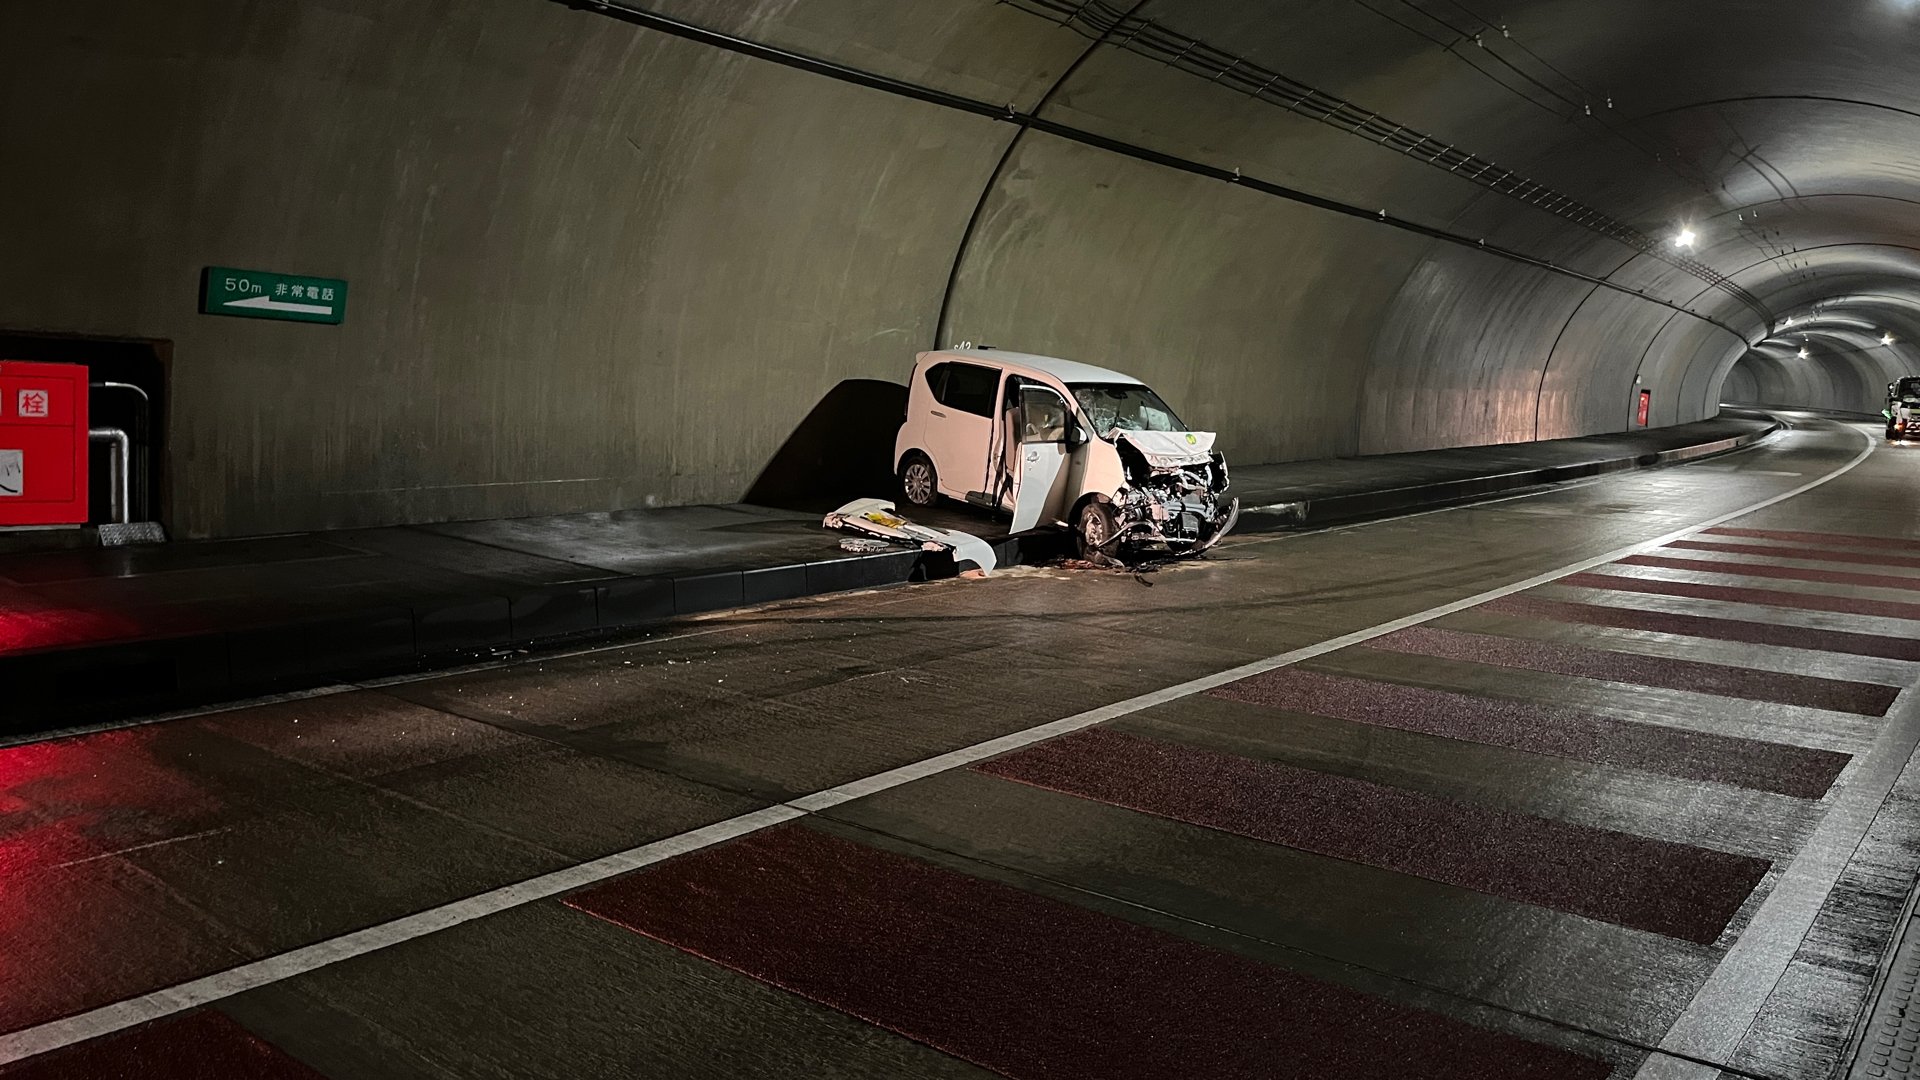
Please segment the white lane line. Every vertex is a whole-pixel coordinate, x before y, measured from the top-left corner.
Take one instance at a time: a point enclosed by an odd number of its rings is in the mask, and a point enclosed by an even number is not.
[[[1624,565],[1606,568],[1606,575],[1670,583],[1727,587],[1750,591],[1782,592],[1829,599],[1880,601],[1910,604],[1920,603],[1920,590],[1901,587],[1865,585],[1760,575],[1731,568],[1724,570],[1697,570],[1658,566]]]
[[[233,968],[158,991],[0,1037],[0,1066],[219,1000],[302,973],[545,898],[802,816],[800,812],[784,806],[774,806],[615,854]]]
[[[1897,578],[1910,582],[1920,578],[1920,567],[1904,566],[1894,563],[1868,563],[1784,552],[1762,554],[1682,547],[1671,547],[1662,553],[1664,557],[1728,568],[1724,570],[1698,571],[1753,575],[1748,567],[1776,567],[1788,569],[1848,573]],[[1807,580],[1789,577],[1785,580]]]
[[[1870,438],[1866,450],[1837,470],[1789,491],[1673,532],[1376,626],[990,740],[714,824],[140,996],[0,1036],[0,1066],[200,1006],[552,896],[945,771],[1342,649],[1641,552],[1775,505],[1847,474],[1876,449]]]
[[[1902,619],[1748,602],[1690,597],[1556,584],[1544,598],[1611,609],[1634,610],[1761,623],[1905,639],[1920,636],[1920,619]]]

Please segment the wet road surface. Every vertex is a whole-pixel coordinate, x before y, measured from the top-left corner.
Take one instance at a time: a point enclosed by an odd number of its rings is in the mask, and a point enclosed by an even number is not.
[[[1041,570],[810,601],[685,623],[638,643],[194,715],[0,751],[0,1077],[1271,1077],[1813,1077],[1834,1069],[1920,862],[1920,776],[1908,767],[1920,734],[1920,454],[1835,422],[1806,420],[1760,447],[1706,464],[1605,478],[1543,493],[1326,533],[1231,540],[1213,559],[1145,576]]]

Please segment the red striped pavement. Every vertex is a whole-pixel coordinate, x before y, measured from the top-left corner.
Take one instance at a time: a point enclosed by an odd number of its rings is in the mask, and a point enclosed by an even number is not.
[[[1703,531],[1707,534],[1808,544],[1816,546],[1842,546],[1920,552],[1920,540],[1893,538],[1852,534],[1723,527],[1715,527]]]
[[[1920,639],[1812,628],[1666,612],[1557,601],[1524,594],[1517,594],[1485,603],[1476,610],[1542,620],[1629,629],[1693,637],[1920,662]]]
[[[1913,603],[1821,594],[1800,593],[1693,582],[1680,582],[1587,572],[1574,574],[1555,580],[1552,584],[1606,590],[1632,592],[1768,606],[1920,621],[1920,603]]]
[[[1768,861],[1543,819],[1354,779],[1094,728],[973,766],[991,775],[1209,828],[1703,944],[1714,942],[1769,867]]]
[[[785,825],[661,863],[571,897],[569,905],[1019,1080],[1164,1080],[1171,1077],[1354,1080],[1413,1075],[1428,1080],[1603,1080],[1611,1071],[1602,1062],[1298,975],[1142,925],[794,825]]]
[[[1851,564],[1909,568],[1920,568],[1920,557],[1889,555],[1877,552],[1859,551],[1837,551],[1829,549],[1683,540],[1664,545],[1669,548],[1813,561],[1822,561]]]
[[[1709,694],[1718,696],[1878,716],[1883,716],[1899,693],[1899,688],[1873,683],[1839,680],[1584,647],[1560,643],[1447,630],[1419,625],[1367,641],[1366,648],[1593,679]]]
[[[1847,754],[1676,729],[1656,724],[1614,719],[1561,708],[1286,668],[1251,677],[1210,692],[1212,696],[1314,715],[1611,766],[1616,766],[1812,799],[1822,798],[1851,758]]]
[[[1619,564],[1654,567],[1717,574],[1920,591],[1920,577],[1911,577],[1790,567],[1726,560],[1700,560],[1647,555],[1635,555],[1619,560]]]
[[[10,1067],[0,1067],[0,1076],[8,1080],[326,1080],[321,1074],[258,1037],[222,1013],[209,1009],[174,1016],[27,1060]]]

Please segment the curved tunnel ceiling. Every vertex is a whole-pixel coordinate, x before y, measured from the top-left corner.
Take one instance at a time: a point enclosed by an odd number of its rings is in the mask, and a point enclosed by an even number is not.
[[[912,350],[970,340],[1103,362],[1146,378],[1246,463],[1621,431],[1648,390],[1655,425],[1710,416],[1729,385],[1760,401],[1871,412],[1920,332],[1920,5],[1907,0],[1767,5],[1659,0],[1298,0],[477,0],[454,9],[357,0],[267,6],[204,0],[205,18],[161,14],[136,0],[85,0],[0,10],[0,138],[39,169],[0,173],[0,231],[40,257],[0,266],[8,326],[170,339],[181,358],[172,422],[184,448],[172,498],[187,536],[739,499],[845,386],[902,379]],[[333,268],[365,298],[392,296],[330,336],[274,340],[272,380],[247,329],[182,320],[164,277],[182,259]],[[79,297],[57,285],[98,265],[128,268],[129,287]],[[96,137],[119,149],[88,162]],[[366,399],[398,377],[405,392]]]
[[[1920,297],[1920,86],[1906,60],[1920,40],[1920,8],[1900,0],[1769,10],[1763,26],[1739,5],[1582,4],[1560,1],[1507,6],[1497,22],[1467,4],[1340,2],[1300,5],[1280,19],[1258,4],[1165,4],[1148,0],[1135,15],[1188,29],[1193,40],[1233,44],[1227,67],[1245,60],[1293,75],[1446,139],[1606,214],[1604,221],[1569,221],[1606,238],[1601,244],[1529,213],[1524,193],[1496,190],[1449,220],[1477,220],[1518,248],[1676,303],[1761,345],[1803,306],[1839,306],[1850,293]],[[1829,392],[1805,399],[1784,386],[1764,388],[1768,400],[1862,411],[1876,409],[1884,374],[1907,362],[1875,334],[1810,351],[1814,364],[1832,367],[1834,348],[1854,358]],[[1688,357],[1642,357],[1680,372],[1708,365],[1718,381],[1745,351],[1734,342],[1708,338]],[[1691,262],[1673,245],[1649,251],[1640,237],[1695,232]],[[1913,319],[1890,313],[1879,318],[1896,339],[1913,340]]]

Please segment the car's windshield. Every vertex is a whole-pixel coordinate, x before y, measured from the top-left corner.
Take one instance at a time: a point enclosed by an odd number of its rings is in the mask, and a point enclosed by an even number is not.
[[[1920,377],[1911,377],[1900,380],[1897,386],[1896,395],[1903,398],[1907,397],[1920,396]]]
[[[1115,430],[1164,431],[1173,432],[1186,430],[1171,408],[1150,389],[1139,384],[1074,384],[1071,388],[1095,433],[1105,439]]]

